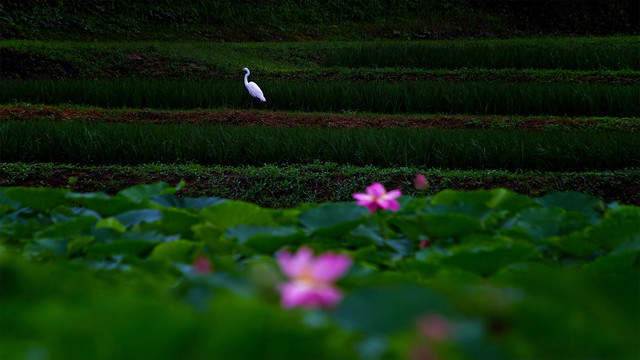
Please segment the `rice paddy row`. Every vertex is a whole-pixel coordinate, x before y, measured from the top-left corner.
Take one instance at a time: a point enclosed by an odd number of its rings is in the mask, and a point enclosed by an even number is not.
[[[235,75],[244,65],[265,75],[275,72],[288,71],[306,71],[322,69],[375,68],[430,69],[546,69],[612,71],[619,70],[640,71],[640,54],[637,50],[638,37],[627,37],[484,40],[408,41],[344,42],[250,43],[180,42],[119,42],[97,43],[67,42],[45,42],[16,40],[0,41],[0,47],[7,58],[16,55],[12,62],[30,59],[36,62],[41,59],[74,69],[77,75],[103,78],[110,75],[122,76],[121,69],[128,66],[135,70],[144,71],[144,65],[154,70],[164,67],[183,66],[190,70],[195,71],[204,66],[211,70],[209,75],[230,74]]]
[[[95,123],[79,121],[10,121],[0,122],[0,162],[54,162],[84,164],[113,164],[130,165],[148,163],[190,163],[224,165],[303,164],[317,161],[356,165],[437,167],[442,168],[566,171],[609,170],[640,166],[640,134],[627,132],[582,132],[560,131],[538,132],[515,130],[455,130],[395,128],[389,129],[353,128],[349,129],[218,126],[128,124],[116,123]]]
[[[153,80],[118,79],[112,80],[1,80],[0,105],[21,102],[55,105],[72,104],[113,108],[201,109],[206,108],[230,108],[241,109],[256,108],[269,110],[338,112],[343,111],[361,111],[387,114],[438,113],[486,115],[498,114],[509,115],[598,116],[621,117],[636,117],[640,115],[640,85],[622,86],[565,84],[530,84],[463,82],[401,82],[397,83],[332,81],[322,82],[288,81],[264,81],[260,83],[267,99],[266,103],[258,103],[247,95],[241,81]]]

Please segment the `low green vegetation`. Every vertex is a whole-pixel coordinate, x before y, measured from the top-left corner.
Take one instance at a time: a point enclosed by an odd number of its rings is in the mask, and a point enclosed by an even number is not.
[[[214,196],[228,199],[245,201],[271,208],[285,208],[297,206],[306,202],[320,203],[352,200],[351,195],[374,182],[384,182],[402,190],[405,194],[417,196],[434,194],[445,189],[464,190],[492,189],[499,187],[507,187],[521,194],[537,197],[558,191],[576,191],[602,198],[609,202],[617,201],[624,204],[640,205],[640,168],[606,171],[554,172],[542,171],[470,170],[449,170],[420,167],[401,167],[385,168],[370,166],[339,165],[334,163],[323,163],[280,165],[269,164],[258,166],[206,166],[195,164],[145,164],[133,166],[113,165],[93,166],[52,163],[0,163],[0,186],[16,186],[21,185],[66,188],[79,192],[103,191],[114,194],[138,183],[153,183],[164,181],[177,185],[182,179],[187,183],[175,194],[182,197],[207,197]],[[417,190],[414,185],[414,179],[417,173],[425,174],[428,182],[426,189]]]
[[[376,129],[357,129],[254,127],[93,123],[72,121],[55,122],[45,121],[5,121],[0,123],[0,141],[4,144],[0,153],[0,162],[55,162],[85,164],[119,164],[126,165],[156,162],[167,163],[190,163],[225,165],[260,165],[266,163],[307,163],[317,161],[357,165],[438,167],[443,168],[569,171],[574,170],[609,170],[640,166],[640,134],[621,132],[580,132],[560,131],[538,132],[515,130],[500,130]]]
[[[379,210],[372,214],[354,201],[321,205],[309,204],[287,209],[266,209],[248,203],[217,198],[176,198],[176,189],[161,184],[132,186],[111,197],[101,193],[75,193],[68,190],[18,187],[0,189],[0,269],[2,273],[0,321],[13,330],[5,333],[0,344],[1,358],[47,357],[71,359],[155,358],[331,358],[402,358],[424,352],[443,358],[638,358],[638,334],[640,209],[576,193],[557,193],[534,199],[502,189],[471,192],[444,191],[429,197],[401,197],[398,211]],[[288,276],[297,281],[276,252],[303,246],[321,255],[329,250],[353,261],[336,284],[341,295],[333,309],[282,309],[281,290]]]

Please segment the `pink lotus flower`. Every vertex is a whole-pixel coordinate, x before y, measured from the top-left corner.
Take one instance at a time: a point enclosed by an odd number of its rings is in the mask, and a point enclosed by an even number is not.
[[[429,186],[428,185],[425,175],[421,174],[417,174],[414,180],[414,184],[416,188],[420,190],[425,189]]]
[[[396,212],[399,208],[399,203],[395,199],[402,195],[401,191],[396,189],[387,192],[383,185],[377,182],[376,182],[366,188],[366,193],[355,193],[351,196],[357,200],[358,205],[365,206],[373,213],[379,208],[382,209],[388,209]]]
[[[307,308],[328,307],[336,305],[342,298],[341,290],[334,286],[334,282],[345,274],[353,262],[349,256],[327,252],[314,258],[312,250],[306,246],[302,246],[297,253],[292,254],[285,250],[279,251],[276,255],[279,265],[283,273],[290,278],[290,281],[280,284],[279,289],[281,293],[281,303],[284,308],[289,308],[300,306]]]
[[[197,274],[208,274],[212,272],[212,266],[210,261],[208,257],[202,254],[197,256],[192,266]]]
[[[429,314],[421,317],[418,321],[418,326],[424,336],[428,338],[440,341],[444,341],[450,338],[454,331],[454,327],[452,323],[440,314],[434,313]]]

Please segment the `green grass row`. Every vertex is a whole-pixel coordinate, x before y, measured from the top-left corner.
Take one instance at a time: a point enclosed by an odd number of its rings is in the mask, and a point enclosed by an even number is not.
[[[244,78],[238,64],[245,64],[251,69],[253,76],[260,79],[318,81],[331,80],[368,81],[465,81],[533,83],[562,83],[632,85],[640,82],[640,72],[633,70],[610,70],[606,69],[590,70],[498,68],[467,67],[457,68],[435,68],[398,66],[388,67],[357,67],[337,66],[325,67],[318,58],[326,55],[307,50],[300,53],[283,49],[276,44],[271,48],[235,47],[240,44],[229,44],[227,48],[215,49],[202,48],[203,54],[174,52],[161,43],[157,46],[144,43],[125,43],[103,47],[84,46],[77,43],[55,43],[52,47],[48,43],[11,41],[3,44],[14,44],[0,48],[0,55],[7,57],[6,64],[13,62],[12,66],[0,67],[0,78],[35,79],[111,79],[115,78],[236,80]],[[185,47],[186,43],[173,43],[181,49]]]
[[[495,69],[504,68],[527,69],[558,69],[591,70],[607,69],[614,70],[640,70],[640,54],[637,43],[597,43],[579,42],[573,43],[565,41],[551,42],[532,41],[484,42],[435,43],[427,42],[397,42],[348,44],[329,52],[322,65],[329,66],[358,67],[381,67],[440,68],[452,69],[472,67]]]
[[[279,71],[302,72],[318,69],[363,68],[396,68],[406,71],[412,69],[551,69],[609,71],[620,70],[640,70],[640,53],[636,50],[640,38],[636,36],[595,38],[585,37],[493,40],[381,41],[373,42],[336,42],[322,41],[287,43],[230,43],[186,41],[176,42],[79,42],[8,40],[0,41],[0,48],[20,53],[24,57],[42,58],[69,64],[81,74],[92,77],[104,77],[141,62],[150,66],[135,68],[139,71],[157,71],[159,67],[185,67],[190,70],[199,70],[188,64],[205,65],[209,67],[209,75],[235,74],[244,67],[266,74]]]
[[[58,162],[82,164],[118,164],[129,165],[155,162],[170,163],[191,163],[225,165],[259,165],[267,163],[300,164],[318,161],[357,165],[396,166],[416,166],[467,169],[522,169],[554,171],[601,169],[618,169],[640,166],[640,134],[621,132],[585,132],[553,131],[537,132],[517,130],[450,130],[397,128],[381,130],[366,128],[353,129],[213,126],[120,124],[93,123],[77,121],[52,122],[48,121],[5,121],[0,123],[0,162]]]
[[[398,83],[331,81],[322,82],[261,80],[252,78],[263,89],[267,103],[259,103],[250,97],[241,80],[211,81],[182,80],[178,81],[125,79],[109,80],[1,80],[0,104],[7,104],[19,102],[38,103],[52,105],[75,104],[85,106],[175,109],[214,108],[256,108],[274,110],[313,111],[361,111],[390,114],[409,113],[441,113],[531,115],[634,117],[640,116],[640,85],[626,86],[565,84],[528,84],[465,82],[402,82]]]
[[[139,183],[153,183],[164,181],[175,185],[183,179],[187,183],[177,195],[189,197],[218,196],[224,198],[247,201],[263,206],[280,208],[296,206],[304,202],[321,202],[352,201],[351,193],[358,192],[377,180],[388,188],[399,188],[406,195],[434,194],[445,189],[467,190],[486,189],[504,187],[529,196],[540,196],[557,191],[575,191],[597,196],[608,202],[617,201],[627,204],[640,205],[640,190],[637,186],[640,181],[640,168],[634,168],[610,171],[570,172],[509,171],[501,170],[448,170],[419,167],[403,167],[385,168],[369,166],[365,167],[316,162],[309,164],[294,165],[230,166],[205,166],[194,164],[146,164],[134,166],[89,166],[52,163],[0,163],[0,186],[38,186],[63,187],[82,192],[103,191],[112,194]],[[427,189],[417,190],[413,185],[413,179],[417,173],[425,174],[429,185]]]

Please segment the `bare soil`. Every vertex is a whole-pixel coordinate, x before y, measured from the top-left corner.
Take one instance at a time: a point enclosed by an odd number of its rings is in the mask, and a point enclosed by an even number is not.
[[[347,114],[312,113],[273,112],[250,110],[207,110],[185,111],[127,110],[119,110],[44,106],[1,106],[0,111],[0,120],[17,120],[24,121],[45,119],[53,121],[82,120],[94,122],[154,124],[187,124],[207,126],[214,125],[300,127],[345,128],[416,128],[439,129],[516,129],[536,131],[550,129],[580,130],[593,129],[601,129],[640,132],[640,121],[632,119],[619,119],[614,123],[601,121],[597,119],[579,118],[486,116],[435,115],[423,116],[398,116]]]

